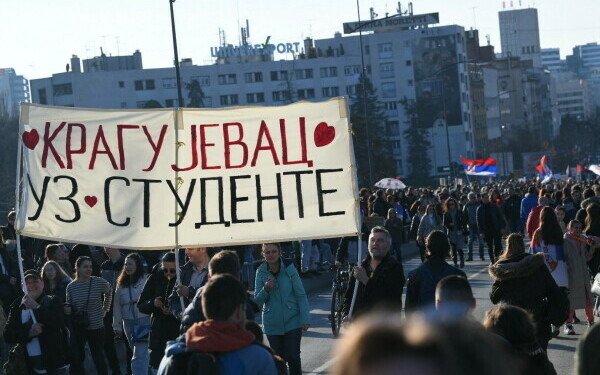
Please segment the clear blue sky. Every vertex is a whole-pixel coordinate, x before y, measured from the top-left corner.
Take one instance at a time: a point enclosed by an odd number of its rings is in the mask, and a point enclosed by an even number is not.
[[[0,68],[11,67],[30,79],[45,77],[64,70],[72,54],[87,58],[99,55],[101,46],[106,54],[131,54],[137,49],[141,50],[145,69],[172,66],[173,58],[168,0],[0,0]],[[210,63],[210,47],[219,45],[219,27],[226,31],[227,43],[238,44],[239,26],[244,26],[246,18],[250,23],[250,41],[254,44],[262,43],[271,35],[271,43],[288,42],[300,42],[308,35],[316,39],[332,37],[335,31],[342,31],[342,23],[357,20],[356,0],[312,0],[292,1],[270,0],[222,0],[218,1],[196,0],[176,0],[175,6],[180,58],[191,57],[196,65]],[[560,47],[563,58],[576,45],[600,40],[600,24],[597,19],[600,9],[600,0],[521,0],[522,7],[533,6],[538,7],[542,48]],[[459,24],[467,28],[478,27],[483,44],[487,33],[499,52],[498,11],[502,10],[502,0],[413,0],[414,13],[440,12],[440,25]],[[361,16],[367,20],[370,6],[382,17],[386,12],[395,13],[397,2],[380,0],[360,0]],[[519,0],[512,0],[514,7],[519,8]],[[512,1],[506,0],[507,8]]]

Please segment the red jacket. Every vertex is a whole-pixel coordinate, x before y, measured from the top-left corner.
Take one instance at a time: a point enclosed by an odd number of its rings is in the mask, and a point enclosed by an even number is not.
[[[534,233],[539,226],[540,219],[540,215],[542,210],[545,206],[539,206],[539,205],[532,208],[528,216],[526,224],[526,230],[528,234],[530,239],[534,239],[533,238]]]

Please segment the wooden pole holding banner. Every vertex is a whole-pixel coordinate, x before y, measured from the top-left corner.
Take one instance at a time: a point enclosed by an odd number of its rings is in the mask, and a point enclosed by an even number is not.
[[[21,164],[24,162],[22,146],[22,142],[18,142],[18,154],[16,174],[15,201],[15,207],[16,219],[19,219],[20,209],[20,205],[21,191],[20,186],[22,181],[21,176]],[[24,274],[20,231],[15,226],[16,240],[16,247],[21,286],[24,294],[27,295],[28,293],[25,281]],[[21,105],[21,114],[19,118],[20,125],[19,130],[24,129],[23,122],[25,117],[29,118],[28,113],[23,113],[23,108]],[[37,325],[37,321],[32,310],[29,310],[33,323]],[[28,112],[28,109],[24,110]],[[16,225],[17,220],[15,220]]]
[[[178,107],[175,116],[175,145],[176,149],[175,156],[175,165],[178,166],[178,153],[180,145],[179,142],[179,128],[184,125],[180,123],[181,108],[183,105],[183,98],[181,86],[181,79],[180,74],[178,53],[174,15],[173,4],[176,0],[169,0],[172,34],[174,54],[174,61],[176,73],[176,84],[178,95]],[[176,280],[176,285],[181,285],[180,277],[179,252],[180,248],[179,241],[179,236],[178,225],[175,225],[175,232]],[[178,168],[175,168],[175,178],[176,190],[178,190],[181,185],[178,173]],[[175,219],[177,223],[179,218],[177,201],[175,200]],[[182,311],[185,309],[183,297],[180,296],[180,300]]]
[[[360,265],[362,261],[362,212],[360,206],[360,201],[359,199],[358,208],[358,225],[359,231],[358,235],[357,252],[357,263]],[[351,320],[353,315],[358,290],[359,282],[355,277],[355,282],[352,299],[348,315],[348,319]]]

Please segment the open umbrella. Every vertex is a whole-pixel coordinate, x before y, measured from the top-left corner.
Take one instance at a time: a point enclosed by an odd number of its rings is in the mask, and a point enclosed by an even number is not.
[[[390,178],[384,178],[382,179],[373,185],[376,187],[387,189],[404,189],[407,187],[406,186],[403,182],[398,179]]]

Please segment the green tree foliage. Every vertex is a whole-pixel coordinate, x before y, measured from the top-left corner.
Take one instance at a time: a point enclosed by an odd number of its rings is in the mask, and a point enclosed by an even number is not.
[[[5,224],[4,220],[8,211],[15,206],[15,202],[16,170],[18,146],[18,131],[19,125],[17,116],[10,117],[5,108],[6,108],[5,101],[0,96],[0,134],[3,134],[0,138],[0,214],[1,225]]]
[[[414,103],[409,102],[407,98],[400,101],[405,113],[407,128],[404,132],[405,137],[408,144],[408,159],[407,157],[408,166],[410,166],[411,172],[408,178],[408,182],[412,185],[423,186],[430,184],[431,180],[430,172],[431,168],[431,160],[428,151],[432,145],[428,139],[428,129],[420,124],[417,117],[417,109]]]
[[[187,106],[189,108],[201,108],[205,107],[204,102],[205,95],[198,80],[192,80],[191,83],[187,83],[185,88],[188,92],[188,96],[189,102]]]
[[[363,187],[371,187],[378,179],[395,176],[395,165],[387,141],[387,117],[378,99],[376,91],[368,77],[361,77],[357,86],[355,95],[351,97],[350,118],[354,135],[353,139],[354,151],[357,165],[359,185]],[[372,174],[369,170],[369,153],[370,151]],[[368,127],[368,138],[367,135],[367,125]]]

